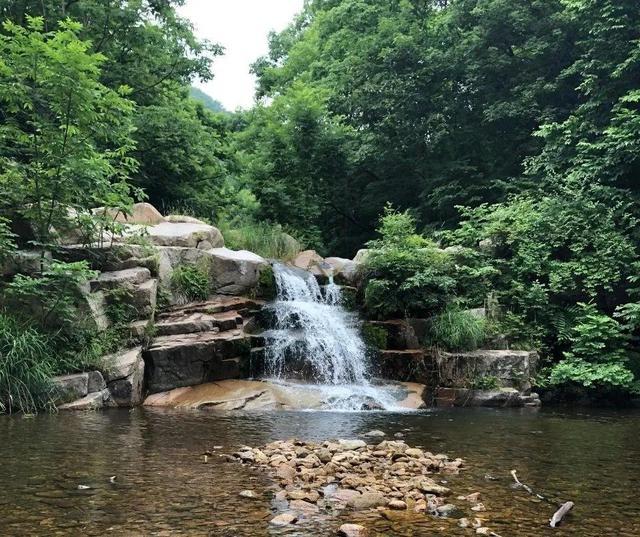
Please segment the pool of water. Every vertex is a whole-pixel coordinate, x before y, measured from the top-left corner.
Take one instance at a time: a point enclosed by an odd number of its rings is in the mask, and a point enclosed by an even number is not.
[[[0,536],[107,535],[267,536],[272,535],[309,536],[334,535],[337,527],[347,521],[360,522],[372,529],[375,536],[441,536],[474,535],[474,530],[459,528],[456,520],[411,515],[390,521],[373,512],[344,512],[336,518],[316,517],[286,529],[271,528],[268,522],[273,515],[271,482],[267,474],[212,456],[205,465],[202,452],[220,445],[222,452],[230,452],[241,445],[260,445],[272,440],[294,437],[310,440],[354,437],[373,429],[381,429],[391,436],[400,431],[408,443],[467,460],[468,471],[446,478],[456,494],[480,491],[488,511],[480,513],[492,530],[503,537],[562,536],[598,537],[603,535],[640,536],[640,503],[636,497],[640,484],[640,412],[492,410],[484,409],[435,410],[412,414],[374,413],[276,412],[245,414],[223,414],[210,411],[172,411],[145,408],[88,413],[43,414],[32,418],[0,416]],[[560,500],[573,500],[576,505],[565,526],[554,530],[547,523],[555,507],[513,487],[510,470],[516,469],[521,480],[540,492]],[[255,501],[238,497],[239,491],[250,488],[260,495]]]

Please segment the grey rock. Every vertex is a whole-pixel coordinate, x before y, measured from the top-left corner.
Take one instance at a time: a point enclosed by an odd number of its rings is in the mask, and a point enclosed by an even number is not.
[[[104,390],[91,393],[77,400],[58,406],[58,410],[94,410],[109,406],[110,398],[109,390],[105,389]]]
[[[149,280],[151,276],[149,269],[141,267],[132,268],[116,271],[104,272],[99,275],[97,279],[90,282],[92,291],[103,290],[111,290],[116,288],[129,287],[140,284]]]
[[[87,373],[88,377],[88,381],[87,386],[88,393],[98,392],[104,390],[107,386],[102,374],[100,371],[91,371]]]
[[[88,373],[80,373],[55,377],[52,380],[54,392],[54,399],[60,403],[65,403],[85,397],[88,393],[89,376]]]
[[[220,231],[216,228],[207,224],[189,223],[178,223],[164,222],[155,226],[148,228],[147,232],[150,241],[159,246],[168,246],[197,248],[200,242],[207,241],[215,247],[222,247],[224,244],[224,240]]]
[[[246,293],[255,288],[258,282],[259,275],[261,268],[267,265],[267,261],[256,254],[244,250],[236,251],[225,248],[215,248],[209,251],[212,257],[212,273],[214,285],[217,292],[225,294],[241,294]]]
[[[111,397],[114,403],[119,406],[130,407],[135,406],[142,403],[144,394],[143,389],[145,365],[142,355],[142,351],[141,346],[105,357],[104,362],[104,374]]]

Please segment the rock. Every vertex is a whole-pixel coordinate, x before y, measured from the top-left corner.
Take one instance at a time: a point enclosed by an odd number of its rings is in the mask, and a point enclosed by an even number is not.
[[[213,226],[205,224],[163,222],[147,229],[148,239],[154,244],[160,246],[197,248],[200,242],[207,241],[215,247],[222,247],[224,244],[224,240],[219,230]]]
[[[361,263],[365,263],[367,258],[370,254],[370,250],[366,249],[359,249],[353,259],[353,262],[360,264]]]
[[[377,430],[371,430],[362,436],[376,438],[385,436],[385,434],[383,431]]]
[[[382,493],[378,492],[365,491],[365,492],[351,498],[347,501],[347,505],[357,510],[361,510],[373,508],[386,505],[387,501]]]
[[[89,373],[77,373],[79,374],[74,374],[55,377],[52,379],[54,398],[55,401],[59,403],[66,403],[80,399],[88,395]]]
[[[427,478],[423,478],[416,483],[416,487],[423,492],[429,494],[434,494],[438,496],[444,496],[450,494],[450,489],[440,485],[431,479]]]
[[[287,464],[281,464],[278,468],[276,472],[276,477],[283,480],[292,480],[296,475],[296,470],[291,466]]]
[[[101,391],[92,393],[74,401],[58,406],[58,410],[94,410],[102,408],[109,402],[110,396],[109,391],[106,389]]]
[[[490,535],[491,531],[489,528],[485,527],[478,527],[480,528],[476,528],[476,534],[481,535]]]
[[[151,317],[155,311],[156,307],[158,282],[157,279],[152,279],[132,287],[131,294],[131,303],[134,307],[137,313],[137,317],[145,319]]]
[[[142,356],[142,351],[141,347],[137,347],[108,356],[104,360],[103,370],[109,391],[114,402],[117,406],[131,407],[140,404],[143,400],[143,394],[144,372],[145,365]]]
[[[443,385],[455,386],[458,379],[468,377],[472,372],[475,377],[495,377],[500,383],[502,387],[509,387],[525,391],[531,388],[530,379],[535,375],[539,359],[537,352],[533,351],[501,350],[476,350],[478,351],[453,353],[440,352],[437,357],[439,370],[444,371],[441,381]]]
[[[391,500],[387,505],[388,508],[394,510],[405,510],[407,509],[407,505],[404,501],[400,500]]]
[[[185,215],[169,215],[164,218],[165,222],[176,223],[181,223],[198,224],[207,225],[207,223],[197,218]]]
[[[427,508],[427,504],[426,500],[422,499],[418,499],[420,500],[417,500],[414,506],[414,512],[420,513],[425,512],[426,512]]]
[[[203,250],[209,250],[214,248],[214,246],[207,240],[203,240],[198,244],[197,248]]]
[[[93,209],[93,213],[99,215],[105,214],[113,220],[122,223],[146,225],[155,225],[164,221],[164,219],[159,211],[152,205],[148,203],[142,202],[133,205],[130,215],[126,215],[120,211],[110,208],[104,208],[104,207]]]
[[[212,258],[212,269],[213,283],[217,292],[224,294],[241,294],[249,292],[257,286],[261,269],[269,265],[265,259],[251,252],[244,250],[236,251],[225,248],[215,248],[210,251]]]
[[[42,267],[47,267],[50,263],[52,259],[52,255],[50,251],[26,250],[18,250],[11,253],[11,254],[0,267],[0,277],[9,277],[18,274],[32,275],[40,272]]]
[[[149,269],[140,267],[127,269],[116,271],[104,272],[99,275],[97,279],[90,282],[91,290],[93,292],[100,290],[109,290],[126,287],[130,288],[134,286],[150,280],[151,276]]]
[[[337,441],[341,451],[351,451],[366,447],[368,445],[363,440],[355,439],[341,439]]]
[[[344,524],[340,526],[337,534],[341,537],[367,537],[368,533],[367,529],[363,526],[356,524]]]
[[[100,371],[92,371],[87,373],[88,377],[87,386],[87,392],[89,393],[98,392],[103,390],[107,387],[103,376]]]
[[[291,513],[283,513],[276,516],[270,520],[269,524],[276,526],[285,526],[296,523],[298,519],[297,516]]]
[[[298,254],[292,263],[294,267],[310,272],[316,276],[329,275],[331,267],[327,264],[325,264],[323,258],[314,250],[307,250]]]
[[[237,329],[219,333],[209,332],[157,337],[143,355],[148,369],[147,384],[149,394],[166,391],[181,387],[198,385],[217,380],[233,379],[248,376],[250,343],[247,336]]]
[[[244,490],[239,493],[240,498],[241,497],[251,499],[255,499],[257,496],[255,492],[251,490]]]
[[[105,295],[102,291],[91,292],[90,283],[88,282],[79,286],[81,298],[78,307],[80,313],[84,319],[89,320],[98,331],[103,331],[110,327],[110,321],[107,315],[107,303]]]
[[[305,514],[310,513],[315,513],[319,512],[318,506],[310,502],[303,500],[292,500],[289,505],[289,508],[295,512],[300,512]]]
[[[472,507],[471,508],[472,511],[479,512],[486,511],[486,508],[483,503],[478,503]]]
[[[323,259],[326,264],[330,265],[334,278],[337,283],[344,283],[348,285],[357,285],[359,273],[359,264],[351,260],[337,257],[330,257]]]
[[[439,506],[435,509],[439,515],[443,517],[449,517],[454,514],[457,510],[457,507],[453,504],[446,504]]]

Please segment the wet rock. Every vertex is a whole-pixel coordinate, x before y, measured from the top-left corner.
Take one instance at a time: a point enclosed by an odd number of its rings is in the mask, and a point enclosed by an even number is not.
[[[367,529],[363,526],[356,524],[344,524],[340,526],[337,534],[341,537],[367,537],[368,533]]]
[[[91,393],[80,399],[58,406],[58,410],[96,410],[104,407],[105,406],[109,406],[110,402],[110,392],[106,389],[98,392]]]
[[[361,510],[373,508],[386,505],[387,501],[382,493],[378,492],[365,492],[353,497],[347,501],[347,505],[357,510]]]
[[[478,503],[472,507],[471,508],[472,511],[479,512],[486,511],[486,508],[483,503]]]
[[[418,500],[417,500],[414,506],[414,511],[418,513],[426,512],[427,510],[427,503],[424,499],[420,499]]]
[[[59,376],[52,379],[53,388],[56,401],[64,403],[80,399],[88,394],[88,389],[89,377],[88,373],[80,373],[69,375]]]
[[[244,490],[239,493],[239,497],[251,499],[255,499],[257,496],[255,492],[251,490]]]
[[[303,500],[292,500],[289,505],[289,508],[293,511],[304,513],[315,513],[319,512],[318,506],[313,503]]]
[[[103,373],[113,401],[119,406],[128,407],[136,406],[142,402],[143,398],[144,368],[144,361],[142,357],[142,347],[136,347],[107,356],[104,360]]]
[[[385,433],[383,431],[379,430],[371,430],[362,436],[374,438],[380,437],[384,437],[385,435]]]
[[[457,507],[453,504],[444,504],[444,505],[437,507],[436,510],[438,514],[439,515],[443,517],[449,517],[456,513],[457,509]]]
[[[271,519],[269,523],[274,526],[286,526],[297,522],[298,518],[295,514],[289,513],[283,513],[278,515]]]
[[[397,500],[391,500],[387,505],[388,508],[394,510],[405,510],[407,509],[407,505],[404,501],[395,499]]]

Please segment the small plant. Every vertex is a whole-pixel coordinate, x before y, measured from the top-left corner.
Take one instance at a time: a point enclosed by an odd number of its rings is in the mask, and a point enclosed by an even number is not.
[[[451,351],[465,351],[478,349],[486,341],[488,330],[488,325],[485,318],[470,312],[459,309],[455,306],[451,306],[441,313],[433,317],[430,322],[428,340],[431,345]]]
[[[276,284],[272,267],[269,265],[260,269],[258,276],[258,281],[254,291],[254,295],[267,300],[271,300],[275,298],[277,293]]]
[[[132,290],[126,287],[120,287],[108,290],[105,294],[106,304],[106,314],[110,322],[116,327],[121,327],[130,323],[136,319],[138,315],[138,311],[132,302],[133,297]]]
[[[478,390],[495,390],[501,388],[502,384],[499,378],[495,376],[491,375],[482,375],[472,380],[472,388]]]
[[[181,265],[175,269],[171,276],[171,285],[174,292],[178,297],[178,300],[186,302],[190,301],[205,300],[208,298],[210,289],[209,275],[206,271],[198,267],[186,265]]]
[[[366,344],[377,349],[386,349],[388,336],[387,331],[382,327],[367,323],[362,326],[362,337]]]

